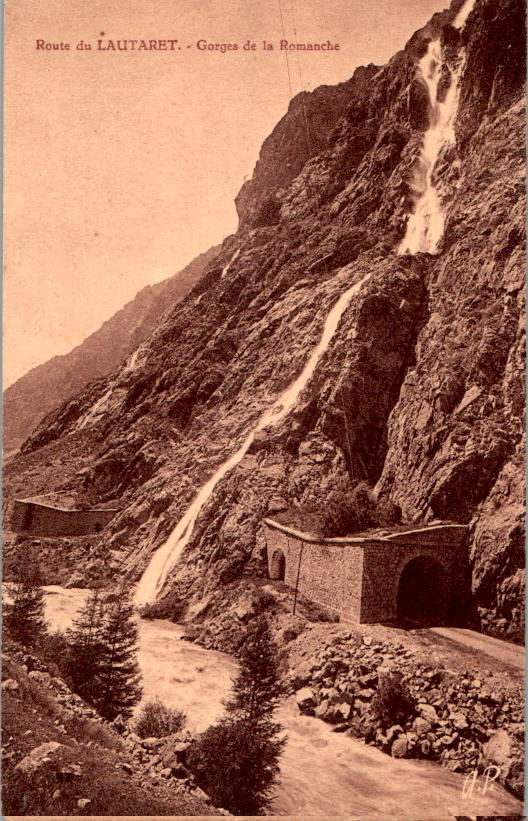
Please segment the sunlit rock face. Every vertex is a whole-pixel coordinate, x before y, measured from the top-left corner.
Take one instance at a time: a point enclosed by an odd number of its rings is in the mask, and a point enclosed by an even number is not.
[[[398,504],[407,523],[444,519],[469,524],[474,613],[487,628],[513,637],[521,621],[522,464],[524,215],[524,8],[520,0],[476,0],[465,21],[457,20],[462,4],[433,17],[385,67],[361,69],[349,83],[319,97],[326,113],[313,153],[305,151],[309,135],[299,127],[299,97],[274,132],[289,148],[281,154],[274,138],[265,143],[253,178],[238,198],[241,229],[227,240],[183,302],[170,309],[143,345],[138,360],[96,383],[51,414],[24,446],[24,455],[7,470],[7,488],[44,492],[52,483],[76,488],[93,502],[118,501],[123,511],[110,523],[93,557],[110,577],[126,576],[135,587],[155,556],[165,556],[145,599],[171,592],[196,600],[249,568],[263,573],[261,518],[282,508],[323,506],[331,489],[368,482],[379,497]],[[431,245],[404,243],[423,191],[432,193],[442,224]],[[313,367],[285,412],[261,424],[300,379],[324,339]],[[328,339],[324,331],[335,307],[347,291],[350,295]],[[439,121],[443,138],[430,154],[427,136]],[[429,165],[420,185],[415,182],[426,150]],[[60,458],[60,472],[45,466]],[[316,93],[305,101],[318,109]],[[290,154],[300,163],[292,170]]]

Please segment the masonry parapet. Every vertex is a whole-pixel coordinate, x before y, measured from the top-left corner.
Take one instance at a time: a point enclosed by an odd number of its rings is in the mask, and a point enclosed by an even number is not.
[[[115,509],[71,509],[48,505],[28,499],[14,499],[11,517],[11,529],[18,533],[46,537],[81,536],[101,532],[119,511]]]

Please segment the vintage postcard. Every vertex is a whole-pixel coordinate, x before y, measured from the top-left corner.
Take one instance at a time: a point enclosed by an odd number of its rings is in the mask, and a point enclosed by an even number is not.
[[[524,817],[524,492],[525,6],[523,0],[161,0],[7,0],[5,10],[5,246],[4,265],[2,807],[5,818],[225,816],[396,821]]]

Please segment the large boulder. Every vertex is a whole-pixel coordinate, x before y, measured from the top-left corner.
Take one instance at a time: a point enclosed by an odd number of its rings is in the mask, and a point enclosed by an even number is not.
[[[309,715],[314,715],[314,711],[316,706],[316,697],[313,690],[308,687],[304,687],[296,692],[295,699],[301,713]]]
[[[408,756],[410,751],[411,745],[409,740],[406,734],[403,734],[397,737],[393,742],[391,746],[391,756],[397,758],[404,758]]]
[[[486,762],[501,767],[507,767],[511,764],[512,758],[512,740],[509,734],[504,729],[499,729],[491,736],[487,743],[483,746],[482,751],[483,756]]]
[[[161,755],[162,760],[165,766],[176,768],[186,763],[187,754],[188,750],[191,745],[191,742],[180,741],[169,744],[162,750]]]
[[[438,715],[436,710],[434,706],[426,703],[420,703],[417,705],[417,709],[421,716],[432,724],[433,726],[437,724],[438,720]]]
[[[34,748],[16,765],[15,770],[26,775],[33,775],[40,770],[52,762],[59,750],[66,749],[59,742],[51,741],[40,745]]]

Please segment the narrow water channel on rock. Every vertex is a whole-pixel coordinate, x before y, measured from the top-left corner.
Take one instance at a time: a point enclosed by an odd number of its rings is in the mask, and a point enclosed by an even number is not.
[[[336,816],[379,818],[436,818],[459,815],[522,814],[522,804],[500,787],[494,786],[484,795],[463,796],[464,777],[427,762],[393,759],[374,748],[334,732],[329,725],[317,719],[300,715],[292,698],[279,708],[277,717],[285,729],[288,741],[281,763],[281,782],[277,788],[272,813],[277,815]],[[222,701],[228,694],[237,663],[224,653],[205,649],[181,639],[184,628],[163,620],[139,620],[140,642],[139,661],[143,676],[144,700],[158,696],[165,704],[184,710],[188,718],[187,727],[194,732],[204,730],[223,713]],[[46,588],[47,617],[52,628],[67,629],[89,591],[54,586]]]

